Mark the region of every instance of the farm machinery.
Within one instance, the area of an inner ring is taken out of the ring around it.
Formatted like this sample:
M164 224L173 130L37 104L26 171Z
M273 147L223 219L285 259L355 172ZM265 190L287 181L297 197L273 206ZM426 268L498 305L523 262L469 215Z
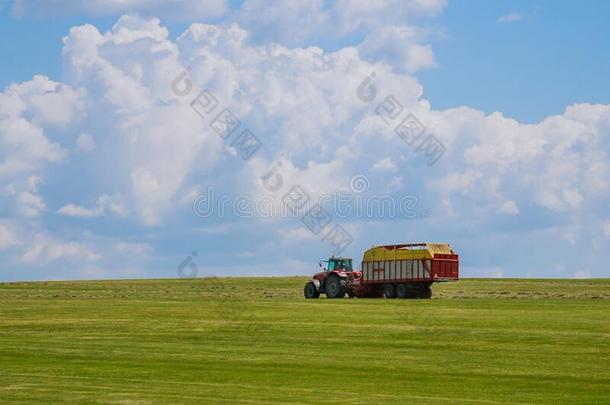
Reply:
M361 270L353 270L352 259L348 257L336 257L332 256L327 260L319 262L323 270L317 273L305 284L304 291L305 298L317 298L322 294L326 294L327 298L344 298L345 296L363 298L383 297L388 298L431 298L432 292L431 287L434 282L458 281L459 277L459 256L445 243L420 243L416 244L381 245L373 247L364 252Z

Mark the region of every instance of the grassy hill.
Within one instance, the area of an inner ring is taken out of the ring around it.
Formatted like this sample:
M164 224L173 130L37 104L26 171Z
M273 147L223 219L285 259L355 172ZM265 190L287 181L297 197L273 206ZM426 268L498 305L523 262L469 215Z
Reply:
M494 280L474 279L434 286L433 300L384 300L380 299L304 300L301 291L306 278L257 278L15 283L0 283L0 402L143 403L261 403L265 402L292 403L499 403L608 403L610 396L610 280Z

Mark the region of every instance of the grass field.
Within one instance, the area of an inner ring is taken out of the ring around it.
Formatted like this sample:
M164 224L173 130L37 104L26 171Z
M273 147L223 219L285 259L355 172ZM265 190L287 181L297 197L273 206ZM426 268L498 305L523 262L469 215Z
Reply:
M305 278L259 278L22 283L0 284L0 402L138 403L417 403L471 404L532 403L562 404L575 403L610 404L610 280L469 280L434 286L433 300L384 300L380 299L304 300L301 293Z

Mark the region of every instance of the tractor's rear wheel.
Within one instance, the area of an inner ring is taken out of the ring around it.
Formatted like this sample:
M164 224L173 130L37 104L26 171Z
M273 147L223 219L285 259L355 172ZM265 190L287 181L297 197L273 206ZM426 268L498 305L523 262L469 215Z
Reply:
M305 298L310 299L319 298L319 293L314 283L310 281L305 284L304 290L304 294Z
M393 284L385 284L384 287L383 293L385 298L387 299L391 299L396 298L396 290Z
M328 298L344 298L346 291L346 282L336 275L332 275L325 281L325 286L326 294Z

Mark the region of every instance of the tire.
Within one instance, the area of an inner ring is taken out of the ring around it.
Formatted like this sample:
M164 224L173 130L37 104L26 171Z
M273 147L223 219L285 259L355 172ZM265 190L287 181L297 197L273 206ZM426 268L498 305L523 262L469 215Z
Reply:
M405 283L402 283L397 285L396 291L396 295L401 299L410 299L417 298L417 296L418 290L414 289L412 285L409 285Z
M383 293L385 298L388 299L392 299L396 298L396 290L393 284L385 284L384 286Z
M325 289L327 298L344 298L346 291L346 282L336 275L330 275L326 280L325 285Z
M406 285L407 284L402 283L400 284L398 284L396 288L396 294L399 299L404 299L408 298L408 289Z
M418 298L423 299L431 299L432 295L432 293L431 289L429 285L424 285L419 292Z
M304 289L304 295L306 299L312 299L319 298L319 293L315 285L312 281L310 281L305 284Z

